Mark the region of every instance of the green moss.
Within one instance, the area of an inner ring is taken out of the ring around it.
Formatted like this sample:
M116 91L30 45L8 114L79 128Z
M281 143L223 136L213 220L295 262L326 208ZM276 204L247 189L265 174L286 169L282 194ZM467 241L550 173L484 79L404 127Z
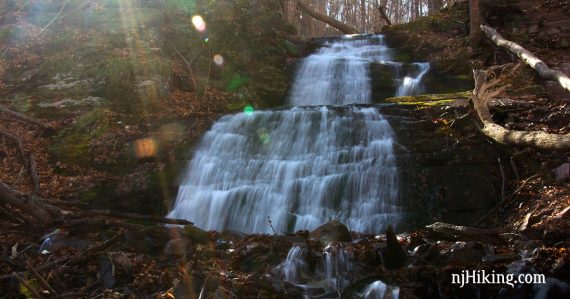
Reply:
M446 94L428 94L415 96L411 96L393 97L385 99L384 102L389 103L395 103L401 105L433 106L442 106L456 104L465 104L467 99L472 95L471 91L467 91L463 92Z
M51 154L57 159L64 160L69 163L83 165L92 163L92 158L89 152L91 142L104 134L109 128L109 121L103 109L95 109L86 113L79 118L72 127L64 130L54 137L54 142L49 149Z

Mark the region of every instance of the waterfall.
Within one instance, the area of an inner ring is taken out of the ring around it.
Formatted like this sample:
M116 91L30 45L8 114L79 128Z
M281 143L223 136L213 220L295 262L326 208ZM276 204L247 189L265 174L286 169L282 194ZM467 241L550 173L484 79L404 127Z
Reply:
M268 218L276 229L289 232L305 229L313 229L331 219L337 219L355 231L375 233L383 231L388 223L397 224L401 214L397 205L398 189L397 170L393 148L394 138L390 125L376 109L353 106L310 106L315 105L340 105L371 102L371 90L368 70L371 63L399 64L390 61L389 49L385 46L382 36L365 36L365 38L344 38L327 44L314 54L306 58L299 69L289 99L292 105L312 107L295 107L286 110L262 111L224 116L206 133L197 149L181 184L175 205L168 217L188 219L201 228L211 230L231 229L249 233L271 233ZM403 80L407 90L413 91L410 83ZM418 82L428 69L415 76Z
M340 220L356 231L371 232L381 232L387 223L393 223L398 221L397 196L397 172L393 150L393 133L387 121L374 108L359 108L337 109L322 107L301 107L280 111L266 111L226 116L220 119L204 137L190 165L190 171L180 188L176 205L170 216L189 219L201 228L218 230L231 229L247 232L271 233L271 229L266 222L268 216L276 228L287 231L315 228L332 218Z
M295 245L289 250L288 254L284 263L278 267L278 271L282 272L284 280L293 283L298 283L302 274L308 271L308 266L304 259L303 255L304 255L306 250L302 246Z
M353 271L354 266L353 262L349 259L349 252L340 244L336 243L327 245L324 249L320 260L316 266L314 273L309 273L309 268L305 260L306 250L302 246L294 245L289 251L286 260L275 268L275 273L280 274L283 280L299 287L302 288L306 295L310 295L314 291L321 289L328 293L346 287L352 279L351 275ZM304 275L313 279L310 281L303 281L299 278Z
M389 54L389 50L384 43L383 36L372 36L363 40L346 39L332 43L327 43L314 54L306 58L297 72L290 96L290 103L297 106L320 105L344 105L354 103L370 103L371 93L369 71L369 64L373 62L382 62L391 60Z
M379 280L368 285L365 289L363 293L362 298L367 299L398 299L400 291L398 287L392 287Z
M418 74L414 77L410 76L405 76L403 79L401 84L396 92L396 96L400 96L413 95L419 94L421 90L421 84L420 86L421 81L425 74L429 71L430 67L430 63L414 63L413 65L417 66L418 70Z

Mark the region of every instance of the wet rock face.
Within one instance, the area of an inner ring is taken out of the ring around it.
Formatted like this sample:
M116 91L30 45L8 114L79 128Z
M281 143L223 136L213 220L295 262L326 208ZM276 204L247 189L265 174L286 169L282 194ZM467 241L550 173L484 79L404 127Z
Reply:
M498 164L499 150L483 138L469 118L457 119L468 111L466 107L425 106L418 109L418 105L395 105L379 108L391 124L395 132L397 147L395 148L400 178L400 205L405 214L402 224L396 227L397 231L418 227L437 221L442 221L460 225L471 225L481 218L497 203L500 196L500 187L501 177Z

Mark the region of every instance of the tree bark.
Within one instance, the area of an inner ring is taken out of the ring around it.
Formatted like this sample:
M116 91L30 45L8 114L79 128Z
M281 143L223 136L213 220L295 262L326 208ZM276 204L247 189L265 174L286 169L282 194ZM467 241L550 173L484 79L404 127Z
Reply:
M304 0L298 0L297 3L299 7L305 11L309 15L314 18L318 20L326 23L342 32L346 34L358 34L359 32L353 27L347 24L345 24L324 14L318 12L311 9L307 4L302 1Z
M487 37L493 41L496 45L505 49L513 53L538 72L539 76L545 79L557 81L565 90L570 92L570 78L565 74L560 71L550 69L546 64L532 53L515 42L507 40L500 35L495 29L485 25L481 25L480 27Z
M293 26L295 25L296 18L297 4L297 0L281 0L281 6L283 14L283 19L289 24Z
M477 47L481 39L481 34L480 27L481 23L480 16L480 7L479 0L469 0L470 23L470 27L469 46L474 49Z
M473 98L474 108L483 124L482 133L497 142L504 145L531 147L542 150L546 150L550 151L555 150L563 151L570 150L570 134L552 134L541 131L521 131L509 130L495 123L492 119L488 108L488 104L492 97L492 92L488 92L487 79L487 72L480 70L474 70L475 88Z

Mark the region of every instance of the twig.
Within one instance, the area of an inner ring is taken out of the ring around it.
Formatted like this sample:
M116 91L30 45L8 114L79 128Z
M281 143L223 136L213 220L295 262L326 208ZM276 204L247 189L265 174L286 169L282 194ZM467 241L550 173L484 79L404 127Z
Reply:
M25 287L37 298L39 299L44 298L38 291L29 284L20 276L15 272L12 272L13 276Z
M511 156L510 159L510 164L513 171L517 180L517 181L521 179L520 178L518 170L514 156Z
M502 200L490 211L483 217L479 220L477 222L475 225L479 225L480 224L484 221L491 215L500 207L505 204L511 203L509 199L514 198L514 194L515 195L525 186L527 182L534 178L538 176L538 174L536 174L524 180L520 187L515 190L515 191L508 195Z
M506 179L504 167L502 163L500 158L497 158L499 166L500 173L502 178L501 191L501 200L502 202L505 198L506 186Z
M27 268L29 269L31 274L37 279L40 284L49 291L51 296L53 296L57 294L57 292L53 288L37 271L31 264L28 264Z
M55 20L59 18L60 15L66 6L68 2L68 0L66 0L62 6L59 11L53 19L44 27L41 30L38 34L38 35L33 38L36 39L52 24Z
M33 153L29 153L28 158L28 171L30 174L34 188L34 193L35 195L39 194L40 190L40 186L39 179L37 171L36 164Z
M197 84L194 73L192 69L191 63L198 55L195 56L189 61L185 58L172 42L168 41L171 46L177 54L184 62L187 66L188 70L190 73L190 77L194 89L197 89Z

